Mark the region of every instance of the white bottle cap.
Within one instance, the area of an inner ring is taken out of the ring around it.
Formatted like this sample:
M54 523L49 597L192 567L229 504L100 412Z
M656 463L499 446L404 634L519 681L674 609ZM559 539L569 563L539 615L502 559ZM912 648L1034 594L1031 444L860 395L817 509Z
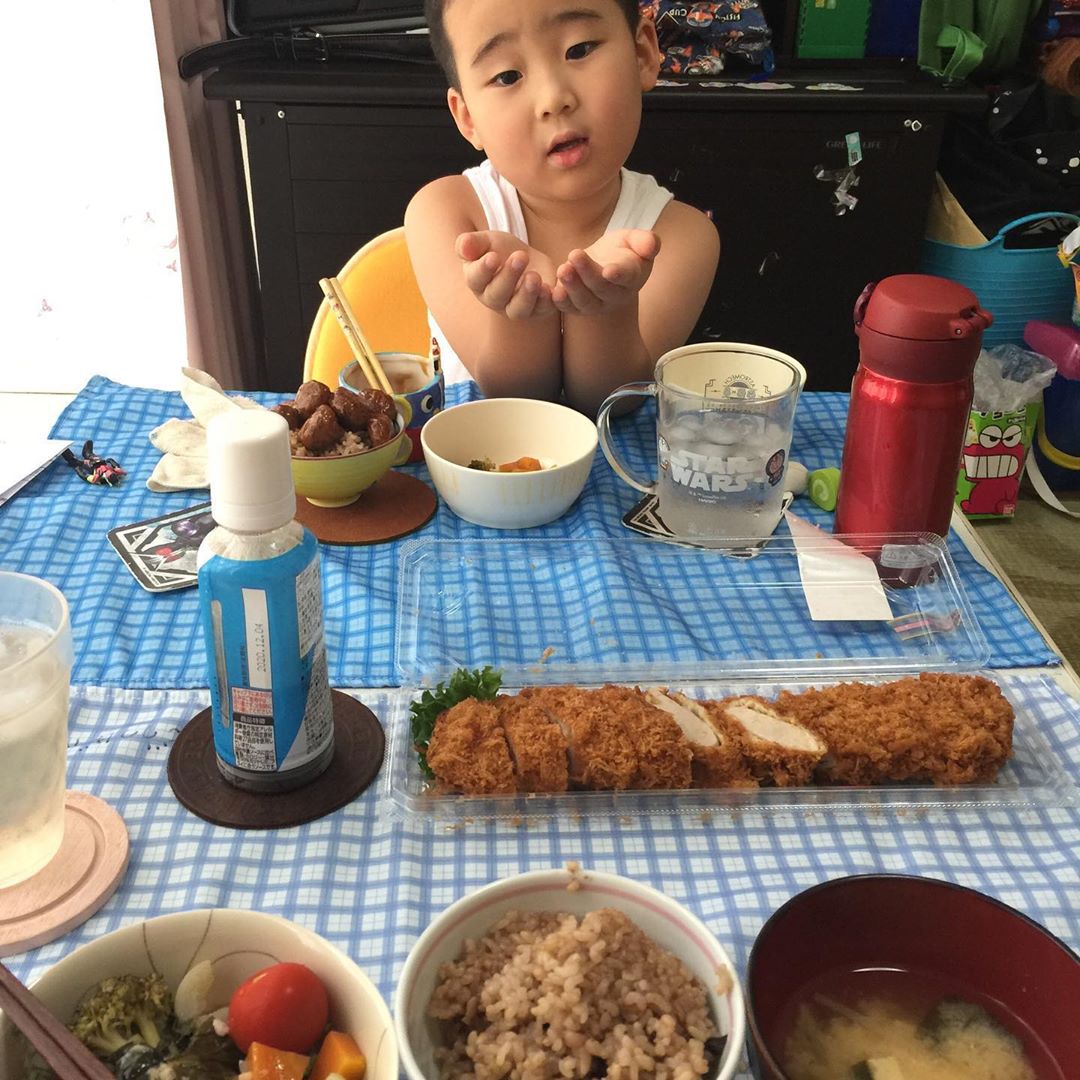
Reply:
M236 409L213 416L207 427L208 463L212 515L217 524L231 530L247 532L269 531L287 524L295 515L296 506L291 467L291 453L287 423L281 415L266 410Z

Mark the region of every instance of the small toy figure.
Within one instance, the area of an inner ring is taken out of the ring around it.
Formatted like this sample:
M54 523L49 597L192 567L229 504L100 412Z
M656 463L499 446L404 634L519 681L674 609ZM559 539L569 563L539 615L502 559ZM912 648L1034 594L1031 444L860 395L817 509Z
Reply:
M84 480L88 483L115 487L127 473L114 458L101 458L93 452L93 441L87 440L82 447L81 458L76 456L71 450L65 449L62 453L63 460Z

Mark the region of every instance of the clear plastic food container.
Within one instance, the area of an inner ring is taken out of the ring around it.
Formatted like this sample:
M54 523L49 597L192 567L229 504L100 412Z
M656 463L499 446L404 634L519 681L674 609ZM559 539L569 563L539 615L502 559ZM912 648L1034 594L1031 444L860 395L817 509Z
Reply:
M539 685L671 687L701 700L756 693L765 697L843 681L882 682L925 672L985 675L990 651L942 538L923 535L899 537L844 537L845 543L878 563L892 619L813 621L799 568L799 554L823 554L835 538L799 542L775 536L751 559L635 538L412 540L401 556L396 661L401 689L387 695L388 761L382 780L383 805L392 817L420 817L440 822L600 813L621 816L757 809L947 806L1059 806L1080 804L1080 793L1051 752L1033 717L1023 715L1015 700L1014 754L993 783L947 787L924 784L733 788L472 796L432 793L412 744L409 705L425 689L447 679L458 668L496 667L502 674L502 693ZM838 566L824 588L842 590L854 584Z

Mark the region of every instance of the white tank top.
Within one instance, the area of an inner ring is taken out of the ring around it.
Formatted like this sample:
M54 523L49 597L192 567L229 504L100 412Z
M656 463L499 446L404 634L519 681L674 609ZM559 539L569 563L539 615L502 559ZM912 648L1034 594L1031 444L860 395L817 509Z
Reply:
M488 160L462 173L471 183L483 208L488 229L509 232L523 242L528 243L528 235L516 189L495 171ZM628 228L652 229L663 210L673 197L672 193L658 184L652 176L631 171L623 168L621 172L621 188L618 200L604 232ZM449 383L468 381L472 376L449 344L433 316L428 312L430 331L439 346L445 381Z

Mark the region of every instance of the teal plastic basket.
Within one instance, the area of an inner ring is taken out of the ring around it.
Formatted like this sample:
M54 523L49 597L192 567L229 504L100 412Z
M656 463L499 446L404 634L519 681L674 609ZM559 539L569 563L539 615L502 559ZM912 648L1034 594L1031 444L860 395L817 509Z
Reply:
M982 307L993 315L994 322L983 334L983 347L1005 343L1022 344L1024 327L1031 320L1069 322L1074 290L1072 273L1062 265L1056 254L1056 245L1044 248L1004 248L1006 234L1025 224L1050 218L1080 221L1075 215L1054 211L1025 215L1009 223L984 244L970 247L925 239L920 268L921 272L954 280L970 288L976 295Z

